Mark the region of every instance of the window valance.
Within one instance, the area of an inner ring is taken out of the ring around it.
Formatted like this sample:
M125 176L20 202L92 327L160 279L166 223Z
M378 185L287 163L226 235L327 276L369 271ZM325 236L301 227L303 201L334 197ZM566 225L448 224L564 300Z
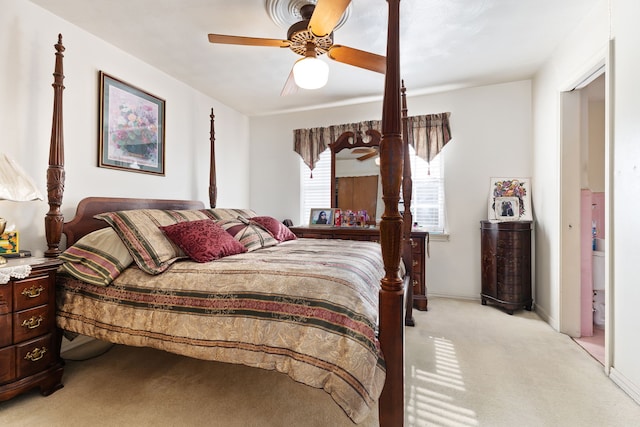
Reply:
M333 125L326 127L322 127L294 130L294 151L300 155L307 166L313 170L322 152L344 132L351 132L363 134L372 129L381 132L381 120L371 120L356 123ZM408 141L415 149L418 156L429 163L451 139L449 120L450 112L443 113L408 117Z

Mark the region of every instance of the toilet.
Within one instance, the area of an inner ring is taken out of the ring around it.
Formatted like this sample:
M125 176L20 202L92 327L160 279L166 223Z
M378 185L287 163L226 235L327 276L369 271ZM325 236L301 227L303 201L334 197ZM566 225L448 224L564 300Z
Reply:
M593 264L592 263L593 272L593 317L594 323L597 327L604 328L605 322L605 284L604 286L605 278L604 258L605 252L603 251L596 250L592 252Z

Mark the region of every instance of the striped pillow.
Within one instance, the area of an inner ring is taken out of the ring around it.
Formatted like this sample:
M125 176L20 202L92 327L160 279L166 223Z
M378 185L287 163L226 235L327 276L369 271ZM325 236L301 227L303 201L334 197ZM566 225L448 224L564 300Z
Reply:
M221 208L212 208L201 210L209 217L217 221L227 219L236 219L239 217L248 218L253 217L257 215L253 210L249 209L243 209Z
M164 234L159 227L189 221L208 219L207 215L199 210L172 210L141 209L135 210L111 212L96 215L94 218L106 221L117 233L127 248L133 259L140 269L150 274L158 274L163 272L177 259L186 257L183 251Z
M83 237L73 245L65 250L59 257L64 262L61 267L63 271L80 280L96 285L104 286L108 285L126 269L133 261L127 249L115 231L108 227L93 232Z
M224 219L217 222L217 224L234 237L238 241L244 245L248 252L263 248L277 245L279 242L266 230L256 223L252 223L248 220L239 216L237 219Z

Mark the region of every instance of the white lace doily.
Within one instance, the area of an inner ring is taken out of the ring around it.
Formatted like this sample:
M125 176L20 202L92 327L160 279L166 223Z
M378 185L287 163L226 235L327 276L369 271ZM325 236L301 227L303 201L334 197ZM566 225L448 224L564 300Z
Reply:
M29 276L31 272L31 265L17 265L19 266L5 267L0 267L0 284L4 284L8 283L11 277L18 278L18 279L25 278Z

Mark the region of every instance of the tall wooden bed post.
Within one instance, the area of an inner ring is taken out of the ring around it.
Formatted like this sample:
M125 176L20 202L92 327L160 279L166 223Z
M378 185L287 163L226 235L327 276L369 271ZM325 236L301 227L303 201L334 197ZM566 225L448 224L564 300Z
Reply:
M407 299L405 321L405 326L415 326L415 322L412 315L414 298L412 277L413 263L413 247L415 243L411 238L413 219L411 210L412 196L412 182L409 146L408 115L406 96L406 88L402 80L401 94L402 100L402 130L403 148L404 152L403 157L403 171L402 188L403 210L403 236L402 257L405 268L405 277L409 278L407 283L406 298Z
M59 247L64 219L60 209L62 202L65 180L64 157L63 117L62 98L64 87L63 82L64 78L63 69L63 53L65 49L62 43L62 35L58 34L58 42L55 46L56 56L53 87L54 91L54 98L52 126L49 155L49 165L47 171L47 193L49 210L45 218L45 231L48 248L45 252L45 257L57 257L61 252Z
M400 275L400 261L403 231L403 221L398 209L403 171L404 150L401 132L399 37L399 12L400 0L387 0L389 7L385 84L382 117L382 138L380 150L383 197L385 207L380 226L381 245L385 271L385 275L381 282L381 288L379 296L380 312L380 341L384 353L386 368L386 380L379 404L379 415L380 425L384 427L402 426L404 422L404 331L403 312L404 302L403 281Z
M217 180L216 173L215 150L215 130L214 121L215 117L214 113L214 109L212 107L210 117L210 174L209 195L210 207L215 209L217 202Z

